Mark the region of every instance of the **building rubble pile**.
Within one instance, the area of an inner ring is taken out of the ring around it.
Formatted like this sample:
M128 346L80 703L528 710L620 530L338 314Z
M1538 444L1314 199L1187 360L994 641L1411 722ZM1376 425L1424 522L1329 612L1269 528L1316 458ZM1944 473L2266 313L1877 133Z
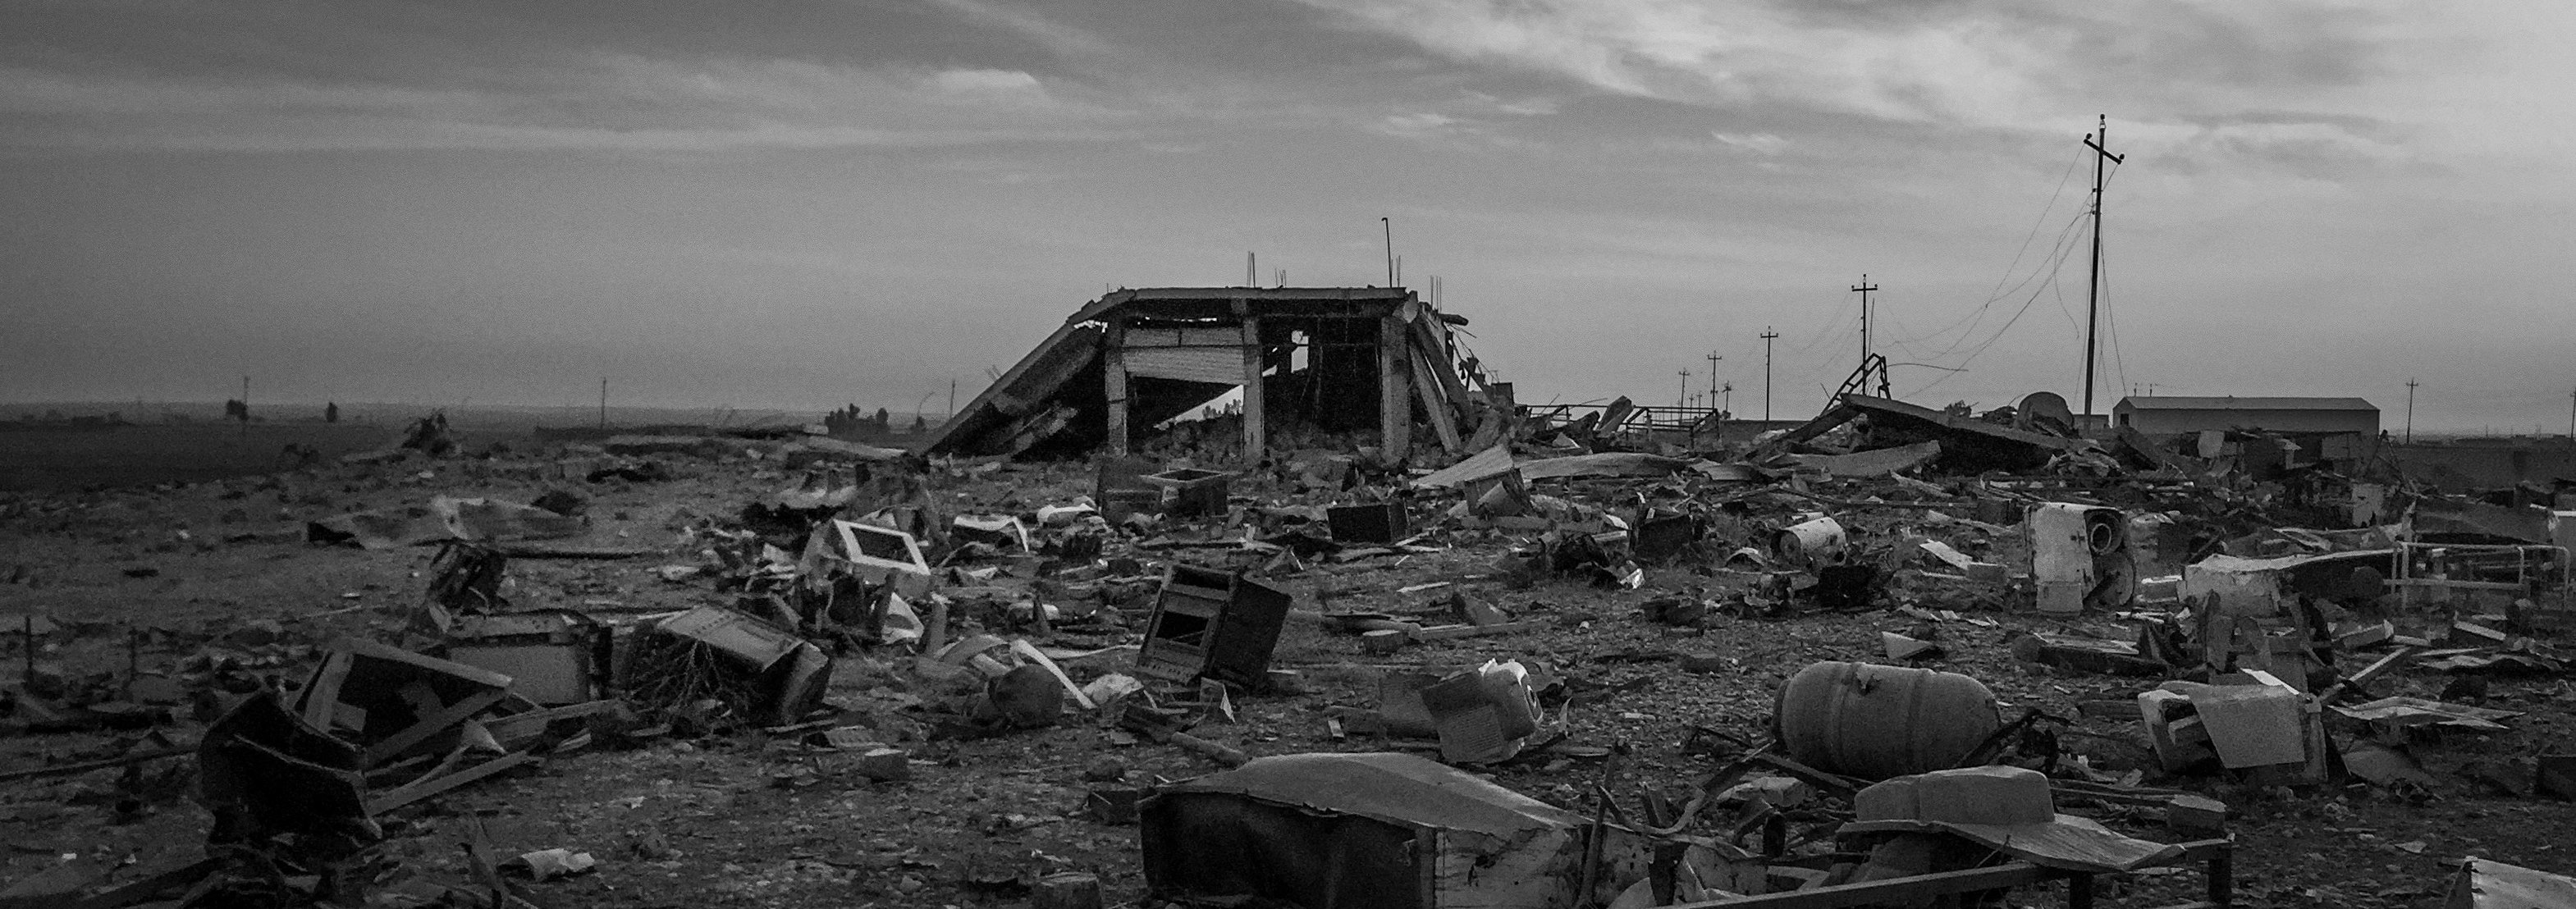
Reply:
M11 777L135 767L99 798L139 804L189 795L217 818L205 861L110 888L75 882L86 905L523 904L532 882L590 867L588 854L476 855L473 880L406 879L375 850L447 792L537 770L555 756L714 736L760 741L788 789L836 776L904 786L922 744L1079 722L1204 758L1209 775L1144 787L1105 781L1084 810L1101 823L1139 824L1148 885L1161 898L1272 898L1324 909L1397 885L1440 905L1645 907L1829 890L1858 903L2116 876L2150 868L2198 868L2213 902L2230 899L2226 795L2354 784L2417 795L2444 784L2433 760L2516 718L2481 704L2487 678L2567 678L2572 512L2431 493L2364 467L2348 474L2298 457L2296 441L2243 432L2180 453L2130 431L2095 440L2044 414L1937 409L1849 394L1822 418L1744 445L1621 445L1616 419L1515 419L1510 437L1431 469L1373 449L1274 452L1249 468L1211 457L1103 456L1080 464L1084 495L1028 497L1066 469L993 458L924 459L838 440L624 437L588 455L491 461L555 481L650 483L714 452L752 452L774 485L730 514L699 514L666 546L527 545L582 534L579 495L528 505L441 496L407 512L316 522L310 539L382 550L438 544L418 603L368 636L311 640L272 621L191 639L137 630L160 649L194 648L167 676L37 665L47 643L104 630L30 616L10 633L27 663L5 709L9 732L111 735L111 752ZM1647 622L1684 652L1641 656L1692 674L1740 671L1708 627L1845 613L1880 626L1875 649L1810 664L1784 682L1768 721L1685 730L1713 771L1635 793L1566 785L1544 800L1498 787L1459 768L1562 763L1608 780L1622 749L1576 736L1567 718L1618 696L1541 655L1441 666L1418 655L1461 638L1507 652L1514 638L1586 623ZM1321 705L1313 716L1348 752L1268 754L1220 735L1248 700L1311 698L1311 681L1279 657L1283 629L1301 622L1381 667L1374 703ZM513 559L636 557L695 606L615 614L513 593ZM2070 716L2004 707L1977 677L1939 670L1962 629L2008 627L2015 660L2109 693ZM2576 757L2546 754L2473 760L2465 777L2519 796L2576 798ZM1419 556L1490 552L1488 570L1379 595L1354 595L1369 573ZM1632 616L1511 609L1504 593L1636 589L1668 577ZM1431 856L1514 871L1470 878L1340 861L1412 830ZM2458 887L2508 875L2540 873L2472 861ZM424 454L446 438L443 422L416 430ZM2084 741L2127 741L2127 762ZM882 682L835 689L836 670Z

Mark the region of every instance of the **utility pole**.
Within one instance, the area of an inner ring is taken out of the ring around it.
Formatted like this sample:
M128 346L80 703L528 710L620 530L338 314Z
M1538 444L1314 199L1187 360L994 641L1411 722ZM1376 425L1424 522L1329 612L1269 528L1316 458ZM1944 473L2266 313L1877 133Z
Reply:
M1864 272L1860 283L1853 286L1852 291L1862 294L1861 313L1861 370L1862 388L1866 387L1867 373L1870 367L1872 349L1871 338L1871 303L1869 294L1881 288L1870 283ZM1889 397L1889 383L1885 369L1880 369L1880 397Z
M2405 384L2408 390L2405 430L2405 443L2411 445L2412 441L2412 417L2414 408L2415 390L2420 383L2414 378L2410 377L2409 381Z
M2091 427L2094 414L2094 387L2096 368L2098 301L2103 250L2101 228L2104 174L2104 161L2121 164L2124 159L2107 151L2107 115L2099 115L2098 128L2099 142L2092 135L2084 138L2084 144L2097 153L2094 159L2096 170L2092 192L2093 235L2091 253L2091 275L2088 285L2088 311L2084 365L2084 421L2087 428Z
M1731 410L1731 397L1732 385L1730 381L1723 385L1719 392L1722 397L1719 412L1724 414Z
M600 428L605 429L607 425L607 407L608 379L604 376L601 381L598 411L598 422Z
M1717 392L1718 380L1716 371L1718 362L1722 361L1724 357L1713 351L1706 356L1710 364L1708 373L1710 385L1710 397L1714 398Z
M1679 390L1680 394L1677 400L1677 406L1686 408L1689 395L1687 379L1693 373L1687 369L1677 371L1681 381Z
M1764 411L1765 430L1769 429L1768 424L1771 419L1772 363L1772 354L1773 342L1779 336L1771 327L1767 326L1765 332L1760 336L1765 342L1765 366Z

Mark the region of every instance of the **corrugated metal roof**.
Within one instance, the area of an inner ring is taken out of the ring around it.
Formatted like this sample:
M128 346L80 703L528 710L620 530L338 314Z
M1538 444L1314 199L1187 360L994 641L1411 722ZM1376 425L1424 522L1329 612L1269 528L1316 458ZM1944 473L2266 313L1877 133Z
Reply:
M2224 396L2134 396L2121 399L2120 405L2137 410L2283 410L2378 411L2376 407L2364 399L2351 397L2246 397Z
M1160 792L1238 794L1263 801L1437 829L1474 831L1508 839L1530 830L1553 828L1569 829L1585 822L1584 818L1436 762L1400 752L1373 753L1311 753L1261 757L1236 769L1164 786Z

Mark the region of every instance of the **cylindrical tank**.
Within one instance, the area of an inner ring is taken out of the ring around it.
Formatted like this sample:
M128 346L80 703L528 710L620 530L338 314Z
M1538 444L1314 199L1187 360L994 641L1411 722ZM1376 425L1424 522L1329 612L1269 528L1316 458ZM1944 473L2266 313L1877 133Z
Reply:
M1913 668L1830 661L1809 665L1784 684L1775 703L1774 732L1792 759L1826 771L1872 780L1955 767L2002 725L1995 697L1984 684L1966 675Z
M1830 517L1818 517L1782 529L1773 536L1773 551L1785 561L1830 562L1842 551L1846 543L1846 534L1839 522Z

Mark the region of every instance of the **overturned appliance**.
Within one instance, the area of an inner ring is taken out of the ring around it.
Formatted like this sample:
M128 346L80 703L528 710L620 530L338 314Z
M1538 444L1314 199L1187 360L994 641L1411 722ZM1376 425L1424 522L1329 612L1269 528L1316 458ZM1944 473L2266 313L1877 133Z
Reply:
M1646 874L1652 846L1646 838L1618 825L1602 825L1425 758L1399 753L1311 753L1258 758L1240 768L1162 787L1140 805L1143 864L1151 896L1173 900L1248 897L1318 909L1363 907L1549 909L1601 904ZM1588 828L1603 831L1593 893L1582 895Z
M872 524L834 519L819 526L810 534L797 571L816 584L833 575L846 575L860 580L872 587L884 587L911 599L925 598L932 587L932 571L914 534Z
M669 617L650 627L629 652L622 672L631 701L664 706L684 705L703 698L715 699L765 725L792 725L821 704L834 660L811 642L769 623L718 607L701 607Z
M2126 608L2136 596L2137 579L2126 519L2119 509L2070 503L2039 503L2030 510L2027 523L2039 612L2069 615L2091 609L2108 611Z

